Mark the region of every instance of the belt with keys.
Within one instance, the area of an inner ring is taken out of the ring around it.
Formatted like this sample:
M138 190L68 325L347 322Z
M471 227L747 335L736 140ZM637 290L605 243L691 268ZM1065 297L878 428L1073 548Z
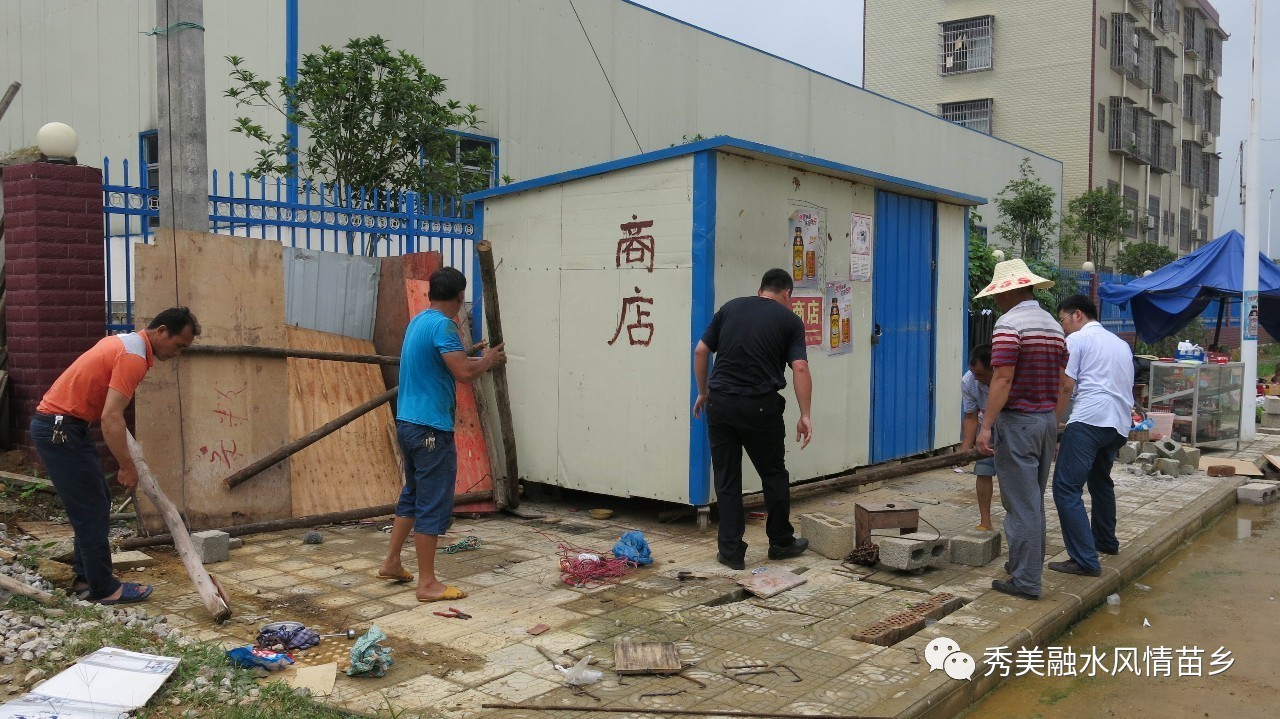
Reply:
M63 427L65 419L64 415L55 415L53 423L51 442L55 445L64 445L67 441L67 436Z

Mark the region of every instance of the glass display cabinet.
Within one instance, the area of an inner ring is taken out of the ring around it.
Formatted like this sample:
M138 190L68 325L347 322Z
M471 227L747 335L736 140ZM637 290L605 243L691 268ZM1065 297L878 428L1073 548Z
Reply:
M1176 363L1153 363L1151 367L1148 412L1170 412L1174 415L1171 439L1194 446L1205 445L1214 446L1232 443L1239 445L1244 373L1243 363L1189 365Z

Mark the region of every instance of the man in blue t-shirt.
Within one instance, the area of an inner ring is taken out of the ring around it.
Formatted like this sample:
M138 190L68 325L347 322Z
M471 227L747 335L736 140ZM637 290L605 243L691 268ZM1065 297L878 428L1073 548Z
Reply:
M797 539L789 520L790 500L789 474L785 465L784 397L778 392L786 387L785 368L791 367L800 414L796 440L806 447L812 436L810 413L812 381L808 366L804 324L789 307L794 284L790 272L773 268L764 274L757 295L730 300L716 313L695 349L694 364L698 395L691 412L697 419L705 410L719 515L717 561L735 570L745 570L744 518L741 486L742 455L745 450L761 478L767 516L766 523L770 559L785 559L800 555L808 547L807 539ZM712 352L715 356L714 369L708 374Z
M413 575L402 567L401 552L409 536L413 532L419 572L416 594L419 602L460 599L467 595L462 590L441 583L434 574L438 537L447 529L452 511L457 463L453 432L456 406L456 381L471 383L491 368L506 361L502 345L486 349L479 358L467 357L454 320L465 304L466 277L455 268L443 268L430 275L429 308L413 318L406 329L401 355L396 426L404 463L405 485L397 504L388 553L379 571L378 578L401 582L413 581Z

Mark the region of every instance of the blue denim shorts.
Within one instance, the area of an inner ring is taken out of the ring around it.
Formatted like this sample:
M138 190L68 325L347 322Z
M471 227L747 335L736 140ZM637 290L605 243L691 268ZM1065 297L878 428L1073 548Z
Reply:
M992 476L996 475L994 457L985 457L976 461L974 468L974 474L980 476Z
M415 534L442 535L448 528L452 512L457 471L457 459L453 433L422 425L397 420L397 436L404 459L405 484L396 507L396 517L413 517Z

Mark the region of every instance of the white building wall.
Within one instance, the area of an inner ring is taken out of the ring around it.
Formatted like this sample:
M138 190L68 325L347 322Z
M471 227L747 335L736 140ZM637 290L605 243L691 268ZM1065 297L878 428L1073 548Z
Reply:
M485 236L493 242L503 309L513 416L521 474L530 480L618 496L638 496L688 502L692 273L692 157L686 156L485 201ZM650 221L655 253L653 271L624 263L617 267L621 225L634 217ZM644 306L654 332L637 332L649 345L632 344L627 327L635 318L635 309L628 312L612 345L625 299L639 295L653 300Z
M300 3L301 52L375 33L422 58L429 69L447 79L449 97L482 106L483 133L500 139L501 172L521 180L665 147L694 135L729 135L990 198L1016 173L1018 161L1029 155L1042 179L1058 189L1062 176L1059 162L933 118L931 103L919 111L620 0L578 3L578 11L630 122L625 119L570 7L559 0L393 1L361 4L358 12L339 0L310 0ZM81 22L81 12L97 5L85 0L22 0L5 4L0 76L25 80L16 105L22 122L0 124L0 141L14 147L30 143L39 124L56 118L80 129L83 159L137 156L136 133L154 127L154 40L137 33L153 24L150 0L121 3L129 12L101 13L100 23ZM284 0L206 2L206 73L211 167L240 170L252 163L253 144L229 130L238 111L221 95L228 85L225 55L238 53L263 78L284 75ZM92 67L94 92L68 93L61 78L71 74L70 65L50 82L22 71L57 59L57 35L74 48L101 48L75 68ZM18 19L49 18L24 33Z

